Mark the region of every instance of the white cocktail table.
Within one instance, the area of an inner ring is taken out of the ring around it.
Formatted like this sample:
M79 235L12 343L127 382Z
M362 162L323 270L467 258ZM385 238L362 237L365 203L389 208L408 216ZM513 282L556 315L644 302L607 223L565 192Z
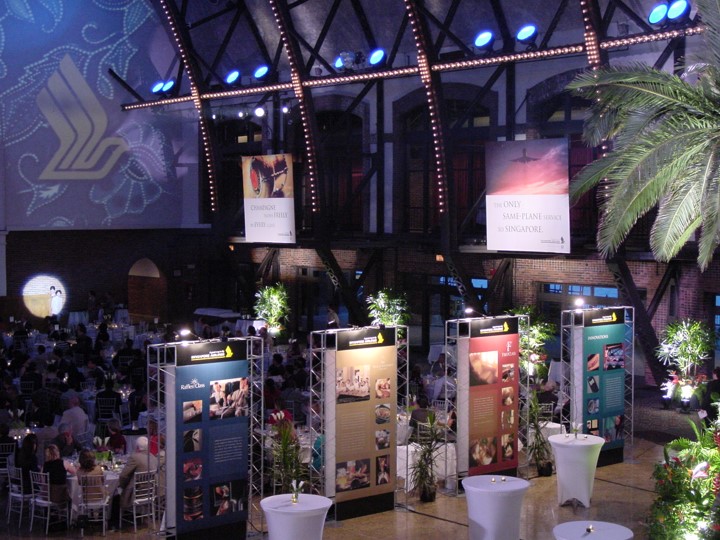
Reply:
M523 497L530 485L528 481L515 477L496 475L480 475L463 478L462 484L466 494L469 520L469 540L518 540L520 536L520 521Z
M260 501L260 505L264 513L268 526L269 540L322 540L324 523L328 511L332 504L332 500L323 496L308 494L300 494L297 503L291 503L291 494L282 494L265 498Z
M572 521L555 526L553 532L556 540L631 540L634 536L633 531L623 526L611 523L599 521Z
M562 505L566 502L575 499L586 507L590 507L590 501L592 494L597 463L601 449L605 441L600 437L592 435L568 435L558 434L548 438L555 456L555 465L557 474L558 504Z

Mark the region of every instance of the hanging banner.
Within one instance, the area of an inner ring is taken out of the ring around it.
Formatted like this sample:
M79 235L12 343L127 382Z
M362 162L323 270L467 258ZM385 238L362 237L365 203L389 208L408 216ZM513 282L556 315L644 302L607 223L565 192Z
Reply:
M295 243L295 221L292 154L278 154L242 157L245 227L246 242L277 243Z
M244 530L248 515L249 383L249 370L246 340L224 342L204 342L178 345L175 389L177 426L175 440L176 458L176 499L177 531L180 536L198 531L226 530L227 526L236 524Z
M468 408L469 426L468 475L484 474L518 468L518 400L519 396L518 379L519 344L518 321L516 317L475 319L470 321L469 368L469 403Z
M598 309L583 312L583 364L584 382L582 390L583 421L585 425L585 432L603 437L606 441L602 451L624 447L626 352L623 345L626 327L623 309Z
M339 518L361 513L365 514L390 509L394 506L393 494L395 489L397 394L397 351L395 341L395 329L380 329L375 327L337 332L337 353L335 367L336 438L335 471L335 490ZM360 503L360 499L370 499L370 504Z
M568 143L566 139L539 139L522 141L494 142L486 144L486 178L487 246L488 250L570 253Z

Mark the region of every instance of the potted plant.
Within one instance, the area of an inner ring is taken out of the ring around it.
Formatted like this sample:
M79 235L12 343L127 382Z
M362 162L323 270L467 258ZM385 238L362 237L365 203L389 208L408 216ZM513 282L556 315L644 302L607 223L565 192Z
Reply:
M273 425L272 432L273 442L272 446L273 466L273 477L276 493L295 493L299 492L298 483L306 477L300 456L301 448L292 423L284 418L279 420Z
M694 394L702 376L698 377L697 371L708 359L714 349L715 341L714 332L705 322L689 319L685 319L668 324L662 334L660 344L657 350L658 357L664 364L670 368L670 380L661 385L665 393L663 397L664 401L670 401L679 395L683 409L689 409L689 403Z
M280 283L273 285L269 285L259 290L255 295L256 299L254 307L257 317L266 320L269 328L268 330L271 335L276 336L283 328L283 324L287 319L290 312L288 294L285 285Z
M536 465L539 476L551 476L553 469L551 458L552 454L550 444L543 432L546 422L541 419L541 410L536 391L532 391L528 403L529 410L527 431L528 439L527 453L530 458ZM529 438L532 431L532 439Z
M395 293L391 288L379 290L376 295L369 295L366 300L372 325L377 325L394 326L406 324L410 319L409 308L406 296L402 293Z
M440 442L440 433L434 411L428 412L427 422L421 431L419 425L419 429L416 445L418 446L415 463L411 466L410 477L410 481L419 494L420 500L424 502L434 502L436 495L436 485L437 479L434 468L434 462Z

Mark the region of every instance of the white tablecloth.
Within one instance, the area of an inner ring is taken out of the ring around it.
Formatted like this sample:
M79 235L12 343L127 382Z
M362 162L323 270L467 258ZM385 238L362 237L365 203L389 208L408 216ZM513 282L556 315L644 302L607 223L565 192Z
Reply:
M629 529L623 526L611 523L598 521L573 521L558 525L552 530L556 540L583 540L587 539L596 540L631 540L634 536L633 532ZM592 527L592 532L587 531L590 524Z
M71 522L76 519L82 500L82 495L80 486L77 477L73 475L68 477L67 482L71 505ZM119 482L119 475L117 472L109 471L104 474L104 482L106 493L111 499L118 486Z
M461 481L466 494L469 520L469 540L518 540L520 536L521 511L523 498L530 485L528 481L514 477L508 477L497 475L481 475L468 477Z
M580 435L576 438L573 434L567 435L560 434L549 437L549 441L553 449L557 474L558 501L560 505L575 498L587 508L590 507L590 501L592 494L597 461L602 447L605 442L603 438L592 435Z
M269 540L322 540L325 517L332 503L331 499L322 496L301 493L297 503L292 503L290 494L277 495L265 498L259 501L268 525Z
M434 471L438 480L441 481L450 476L457 475L457 467L456 448L454 443L447 444L440 444L437 449L434 464ZM412 443L408 446L397 445L397 455L396 459L397 473L398 477L406 479L405 485L407 491L411 491L414 487L410 479L412 475L412 467L416 463L419 450L417 443Z

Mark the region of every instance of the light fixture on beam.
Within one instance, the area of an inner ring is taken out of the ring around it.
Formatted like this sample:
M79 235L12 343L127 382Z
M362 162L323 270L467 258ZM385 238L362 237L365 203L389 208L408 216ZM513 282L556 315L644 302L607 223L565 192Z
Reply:
M240 75L241 75L239 70L235 69L231 71L226 75L225 81L227 84L232 85L239 83L241 79Z
M494 42L494 36L492 32L493 31L485 30L479 33L476 37L474 41L474 45L476 49L483 51L492 50Z
M526 24L517 31L516 38L517 42L527 45L528 49L535 47L535 41L538 35L537 27L533 24Z

